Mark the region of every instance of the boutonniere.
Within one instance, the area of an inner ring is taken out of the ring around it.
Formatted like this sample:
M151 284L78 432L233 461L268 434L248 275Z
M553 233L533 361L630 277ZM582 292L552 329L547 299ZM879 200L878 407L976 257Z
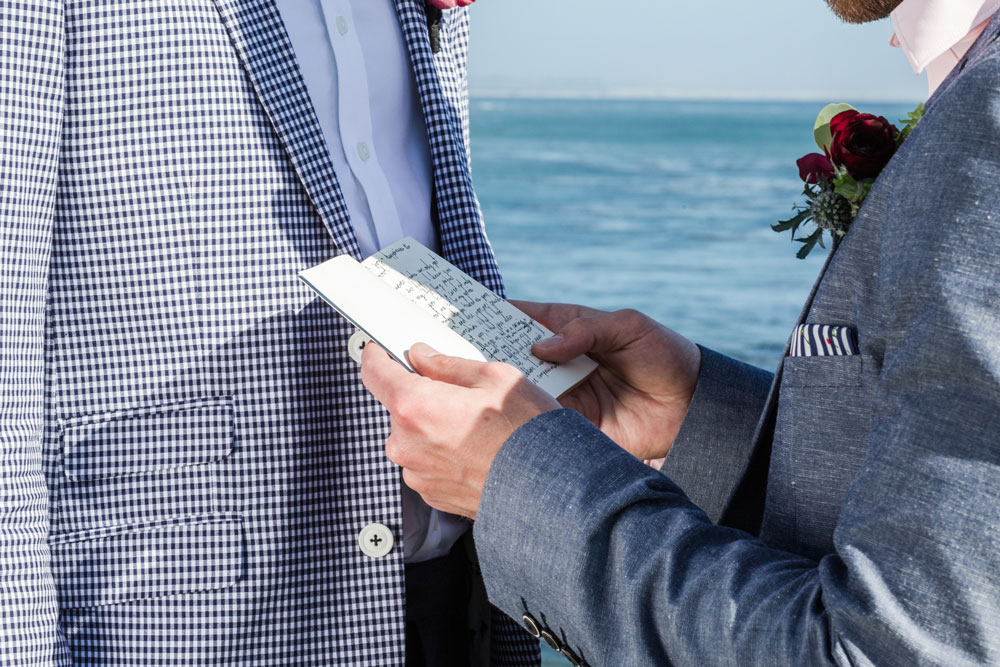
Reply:
M804 244L797 253L799 259L805 258L817 244L825 248L823 241L824 232L830 231L834 249L846 233L877 177L923 115L924 107L922 103L901 122L902 131L883 117L859 112L848 104L830 104L821 111L814 126L814 137L822 153L807 154L797 161L800 176L804 183L805 204L793 206L796 215L771 227L776 232L792 231L793 240ZM801 226L811 222L815 228L809 235L797 236Z
M444 10L471 5L476 0L427 0L425 8L427 17L428 27L428 34L433 54L441 51L440 35L441 21Z

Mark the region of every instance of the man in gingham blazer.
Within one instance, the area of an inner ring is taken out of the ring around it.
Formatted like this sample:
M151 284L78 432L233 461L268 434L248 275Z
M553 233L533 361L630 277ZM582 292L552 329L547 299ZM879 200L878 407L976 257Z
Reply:
M274 0L41 1L4 3L0 11L2 29L0 281L0 664L96 664L399 665L404 663L404 593L399 470L382 453L390 422L365 389L346 347L353 330L295 279L298 272L341 253L360 253L323 137ZM468 16L463 8L444 13L432 51L423 1L395 0L430 141L438 238L444 255L495 290L503 290L468 175L465 75ZM495 609L492 618L492 665L536 665L538 644ZM373 526L384 528L398 545L380 558L359 549L359 534Z

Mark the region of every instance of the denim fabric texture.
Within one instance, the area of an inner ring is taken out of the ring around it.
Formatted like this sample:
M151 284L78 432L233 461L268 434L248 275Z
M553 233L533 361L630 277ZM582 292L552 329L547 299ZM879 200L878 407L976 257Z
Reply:
M653 471L620 449L574 412L563 410L542 415L519 429L504 445L489 474L474 532L490 598L511 616L530 614L592 666L715 665L967 666L1000 664L1000 317L1000 21L995 17L972 50L930 101L924 118L882 174L844 241L829 261L798 323L850 327L857 333L859 356L784 357L766 401L760 400L764 375L707 352L694 402L663 472Z

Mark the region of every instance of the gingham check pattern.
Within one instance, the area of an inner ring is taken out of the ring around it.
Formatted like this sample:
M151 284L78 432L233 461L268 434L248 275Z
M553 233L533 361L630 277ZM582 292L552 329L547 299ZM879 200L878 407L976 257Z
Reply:
M42 438L45 407L44 342L47 265L49 257L56 190L63 88L63 17L59 3L41 1L30 3L0 3L0 21L5 37L0 43L0 67L4 80L0 101L0 146L3 165L0 171L0 663L15 665L69 665L69 658L57 633L58 609L46 538L49 530L48 497L42 469Z
M0 656L9 664L91 664L402 665L404 658L402 545L385 558L372 560L359 550L356 536L371 521L386 524L401 543L399 473L383 454L388 417L364 389L345 348L353 330L298 282L296 273L341 252L358 253L346 208L278 13L270 0L76 0L72 2L9 2L0 7L4 161L0 238L2 437L0 448ZM502 289L468 173L464 67L468 13L448 12L439 55L430 53L422 2L397 0L431 137L440 235L447 258L497 291ZM496 665L537 665L537 646L512 620L496 615Z

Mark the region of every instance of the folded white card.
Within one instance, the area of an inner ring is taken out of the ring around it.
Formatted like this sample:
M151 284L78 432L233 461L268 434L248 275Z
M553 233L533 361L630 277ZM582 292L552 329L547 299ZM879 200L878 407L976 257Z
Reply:
M503 362L515 366L532 382L556 398L580 382L596 368L595 362L584 356L567 363L557 365L542 361L529 352L532 344L552 335L550 331L432 251L411 238L406 238L360 262L347 255L342 255L300 273L300 278L351 323L363 331L409 369L406 353L417 342L426 343L442 353L474 360Z

